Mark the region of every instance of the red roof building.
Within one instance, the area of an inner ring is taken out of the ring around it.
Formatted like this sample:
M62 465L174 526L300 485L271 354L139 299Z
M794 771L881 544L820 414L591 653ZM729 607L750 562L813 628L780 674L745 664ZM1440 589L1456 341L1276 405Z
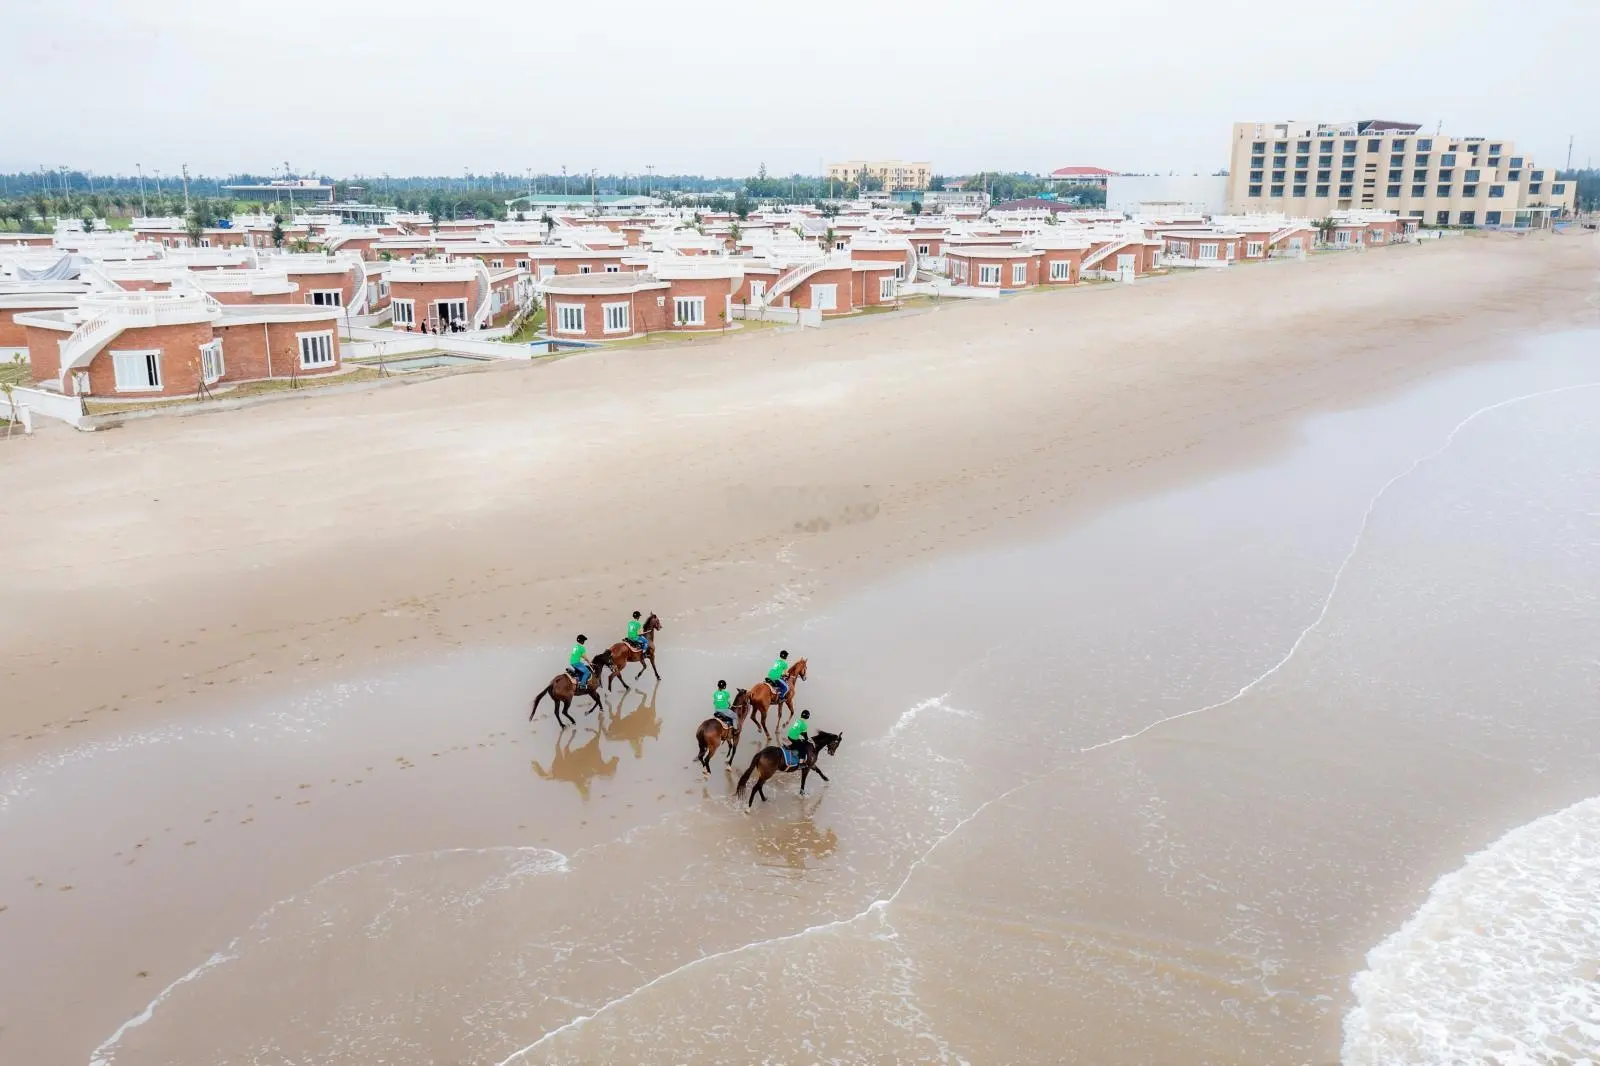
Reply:
M1050 173L1050 180L1081 185L1091 185L1103 188L1107 186L1109 177L1118 173L1106 169L1088 166L1065 166Z

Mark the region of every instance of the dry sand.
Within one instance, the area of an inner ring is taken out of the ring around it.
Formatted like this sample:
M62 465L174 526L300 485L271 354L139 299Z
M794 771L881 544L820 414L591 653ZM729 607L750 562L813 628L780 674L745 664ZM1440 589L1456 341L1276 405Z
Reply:
M0 753L13 757L65 730L127 720L201 693L360 663L429 645L513 644L580 629L607 634L632 606L655 610L681 630L733 625L781 595L795 559L804 559L813 600L918 557L990 535L1025 535L1027 521L1147 488L1272 447L1307 410L1338 407L1492 352L1497 335L1593 318L1594 242L1584 236L1472 237L1147 281L937 306L798 332L755 330L717 342L609 352L215 414L143 420L89 436L54 430L0 449L0 519L11 548L0 592Z

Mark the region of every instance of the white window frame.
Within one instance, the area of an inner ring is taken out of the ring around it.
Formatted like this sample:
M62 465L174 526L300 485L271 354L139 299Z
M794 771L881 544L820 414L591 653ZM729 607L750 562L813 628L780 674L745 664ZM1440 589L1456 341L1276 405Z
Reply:
M156 392L163 388L163 378L161 368L162 349L142 350L114 350L110 352L112 359L115 379L114 386L116 392Z
M917 250L919 255L930 255L930 244L925 243L917 245Z
M1213 242L1207 242L1198 244L1197 258L1202 261L1209 260L1214 260L1218 258L1218 244Z
M846 250L847 246L847 241L843 240L839 240L835 242L834 249L841 251Z
M620 273L620 265L616 264L607 264L604 269L604 273Z
M555 275L557 272L557 267L553 264L545 263L538 266L538 275L541 279Z
M378 295L380 299L388 297L390 291L389 280L385 277L380 277L378 281Z
M1350 233L1346 230L1337 230L1335 233L1335 240L1334 242L1336 246L1348 246L1350 243Z
M1024 263L1012 263L1011 280L1013 286L1025 285L1027 280L1027 265Z
M1249 241L1246 245L1246 258L1257 258L1262 256L1264 252L1264 244L1260 241Z
M211 242L210 238L204 237L198 238L198 246L202 248L211 248Z
M978 274L978 284L998 286L1001 284L1001 268L999 264L980 264Z
M396 299L391 302L391 320L393 325L415 325L415 299Z
M1071 281L1071 260L1053 260L1050 264L1050 281Z
M704 297L674 297L673 314L673 325L705 325L706 302Z
M334 365L335 359L334 355L333 332L329 331L296 333L299 356L300 369L318 369Z
M314 289L307 292L307 303L314 306L324 306L343 307L342 289Z
M880 301L889 301L894 299L896 295L898 282L898 278L884 277L880 277L880 290L879 297Z
M585 304L557 304L555 308L556 314L557 332L568 334L583 334L585 330Z
M222 347L222 342L220 338L215 338L211 341L199 346L201 358L201 375L203 383L210 385L221 379L225 373L225 365Z
M631 310L628 302L602 304L603 314L604 332L608 334L626 334L631 332Z
M588 274L592 272L590 264L580 264L578 271L579 274Z
M469 323L466 299L444 299L433 301L434 307L434 316L441 325L449 322L458 321ZM459 305L460 315L447 315L442 309L444 305Z
M504 269L504 259L491 259L488 265L493 269Z
M517 268L525 270L529 269L530 265L530 261L527 259L518 259L514 261Z

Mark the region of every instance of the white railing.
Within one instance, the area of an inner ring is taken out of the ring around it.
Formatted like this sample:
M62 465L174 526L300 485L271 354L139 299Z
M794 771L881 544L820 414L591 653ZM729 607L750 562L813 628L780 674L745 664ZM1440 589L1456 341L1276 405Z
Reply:
M349 315L360 315L366 312L368 302L366 272L364 264L360 257L356 256L351 261L351 267L355 275L355 283L351 299L348 304L347 308Z
M62 372L85 363L123 328L121 317L107 312L85 320L71 335L59 342Z
M1108 243L1085 258L1081 265L1080 270L1090 269L1113 254L1127 247L1133 242L1129 240L1121 240Z
M480 287L480 300L472 320L474 329L485 329L492 321L492 282L487 268L480 259L473 259L474 272Z
M817 258L800 263L781 275L764 294L764 301L770 306L777 297L787 294L806 278L818 271L828 262L828 256L824 255Z
M98 293L86 295L82 303L86 310L94 312L60 343L62 378L68 370L85 365L103 346L124 329L206 319L222 312L222 305L208 294L196 290L191 292L170 292L160 293L138 292Z

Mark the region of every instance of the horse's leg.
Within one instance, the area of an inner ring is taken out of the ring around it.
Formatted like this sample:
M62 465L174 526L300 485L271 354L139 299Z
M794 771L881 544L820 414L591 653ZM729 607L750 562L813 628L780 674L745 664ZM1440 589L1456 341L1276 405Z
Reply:
M661 680L661 676L657 667L653 647L648 656L648 662L657 682Z
M812 772L815 772L820 778L826 782L830 780L824 772L820 769L820 765L813 765L811 768Z
M603 705L599 694L598 685L588 691L594 706L586 710L586 716L594 711L603 709Z
M799 795L803 798L806 794L805 789L807 778L811 768L808 765L802 764L800 772L801 776L800 781Z
M756 791L759 792L764 803L769 799L765 796L764 789L764 785L773 772L764 767L762 774L758 782Z

